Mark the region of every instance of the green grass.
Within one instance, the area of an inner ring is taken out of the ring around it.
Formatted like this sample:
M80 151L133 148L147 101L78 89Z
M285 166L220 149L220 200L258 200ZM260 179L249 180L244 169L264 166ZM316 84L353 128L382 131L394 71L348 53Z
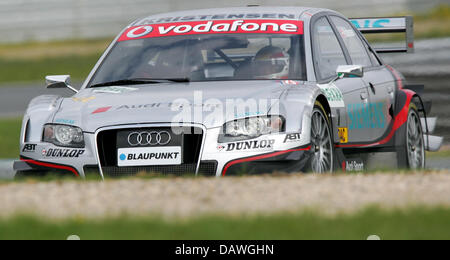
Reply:
M0 44L0 83L2 86L8 86L4 83L23 82L30 82L43 81L46 75L70 74L75 81L80 81L85 79L100 57L111 41L111 39L98 39L96 40L74 40L50 42L29 42L18 44Z
M378 235L382 240L399 239L450 239L450 209L436 208L431 209L419 208L404 210L385 211L371 208L352 215L342 215L335 217L327 217L311 212L307 213L270 216L246 217L203 217L195 219L179 221L173 220L164 220L160 218L135 218L125 217L114 219L89 220L77 219L58 221L44 220L33 217L18 217L7 220L0 220L0 239L45 239L64 240L70 235L78 235L82 240L99 239L125 239L214 240L228 240L232 239L255 240L315 239L347 239L364 240L371 235Z
M415 15L415 29L416 37L421 38L429 38L446 37L450 36L450 4L443 4L428 12Z
M0 82L4 83L21 82L27 82L40 81L44 82L45 76L50 75L63 75L70 74L75 81L82 81L89 73L99 58L101 54L92 54L94 55L80 56L65 56L50 58L46 58L34 60L20 60L0 59ZM7 86L7 83L2 85Z
M0 122L0 158L18 158L19 154L19 143L21 126L22 120L20 119L2 119Z

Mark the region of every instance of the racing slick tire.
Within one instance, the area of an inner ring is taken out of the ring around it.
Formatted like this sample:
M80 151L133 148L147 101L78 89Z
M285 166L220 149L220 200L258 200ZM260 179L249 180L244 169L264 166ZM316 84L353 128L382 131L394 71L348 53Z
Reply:
M414 104L411 104L409 110L408 115L408 119L405 127L401 136L405 140L402 140L403 147L400 148L400 152L398 154L399 167L405 169L409 169L413 170L418 169L424 169L426 162L426 157L424 135L420 117L416 107Z
M335 155L334 146L333 136L331 128L331 123L330 119L321 103L316 101L314 108L311 115L311 143L310 158L307 164L306 169L307 172L318 173L318 174L325 173L332 173L334 170Z

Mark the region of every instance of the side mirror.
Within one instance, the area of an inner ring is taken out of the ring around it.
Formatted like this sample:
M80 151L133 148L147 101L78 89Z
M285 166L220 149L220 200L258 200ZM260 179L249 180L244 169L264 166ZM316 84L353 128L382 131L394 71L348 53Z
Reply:
M357 65L346 65L344 66L339 66L336 71L338 78L362 78L364 75L364 71L363 66Z
M71 77L68 75L60 75L58 76L46 76L46 85L47 89L52 89L67 88L76 93L78 93L78 90L77 90L71 86L70 85L70 81Z

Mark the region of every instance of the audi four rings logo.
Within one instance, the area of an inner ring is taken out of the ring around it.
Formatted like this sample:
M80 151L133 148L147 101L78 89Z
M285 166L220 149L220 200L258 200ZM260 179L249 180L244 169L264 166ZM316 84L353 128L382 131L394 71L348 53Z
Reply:
M158 132L152 131L154 132L134 132L128 135L128 141L129 145L134 146L144 146L149 145L153 146L158 145L165 145L169 144L172 138L168 131L164 131Z

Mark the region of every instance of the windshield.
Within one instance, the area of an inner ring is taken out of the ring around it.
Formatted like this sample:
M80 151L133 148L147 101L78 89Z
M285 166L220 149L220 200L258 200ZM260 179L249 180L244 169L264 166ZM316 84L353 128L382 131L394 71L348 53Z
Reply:
M88 86L100 85L104 83L134 79L153 79L157 80L180 79L191 82L276 79L305 80L306 76L303 34L286 34L240 33L238 34L210 34L155 37L118 41L101 65Z

